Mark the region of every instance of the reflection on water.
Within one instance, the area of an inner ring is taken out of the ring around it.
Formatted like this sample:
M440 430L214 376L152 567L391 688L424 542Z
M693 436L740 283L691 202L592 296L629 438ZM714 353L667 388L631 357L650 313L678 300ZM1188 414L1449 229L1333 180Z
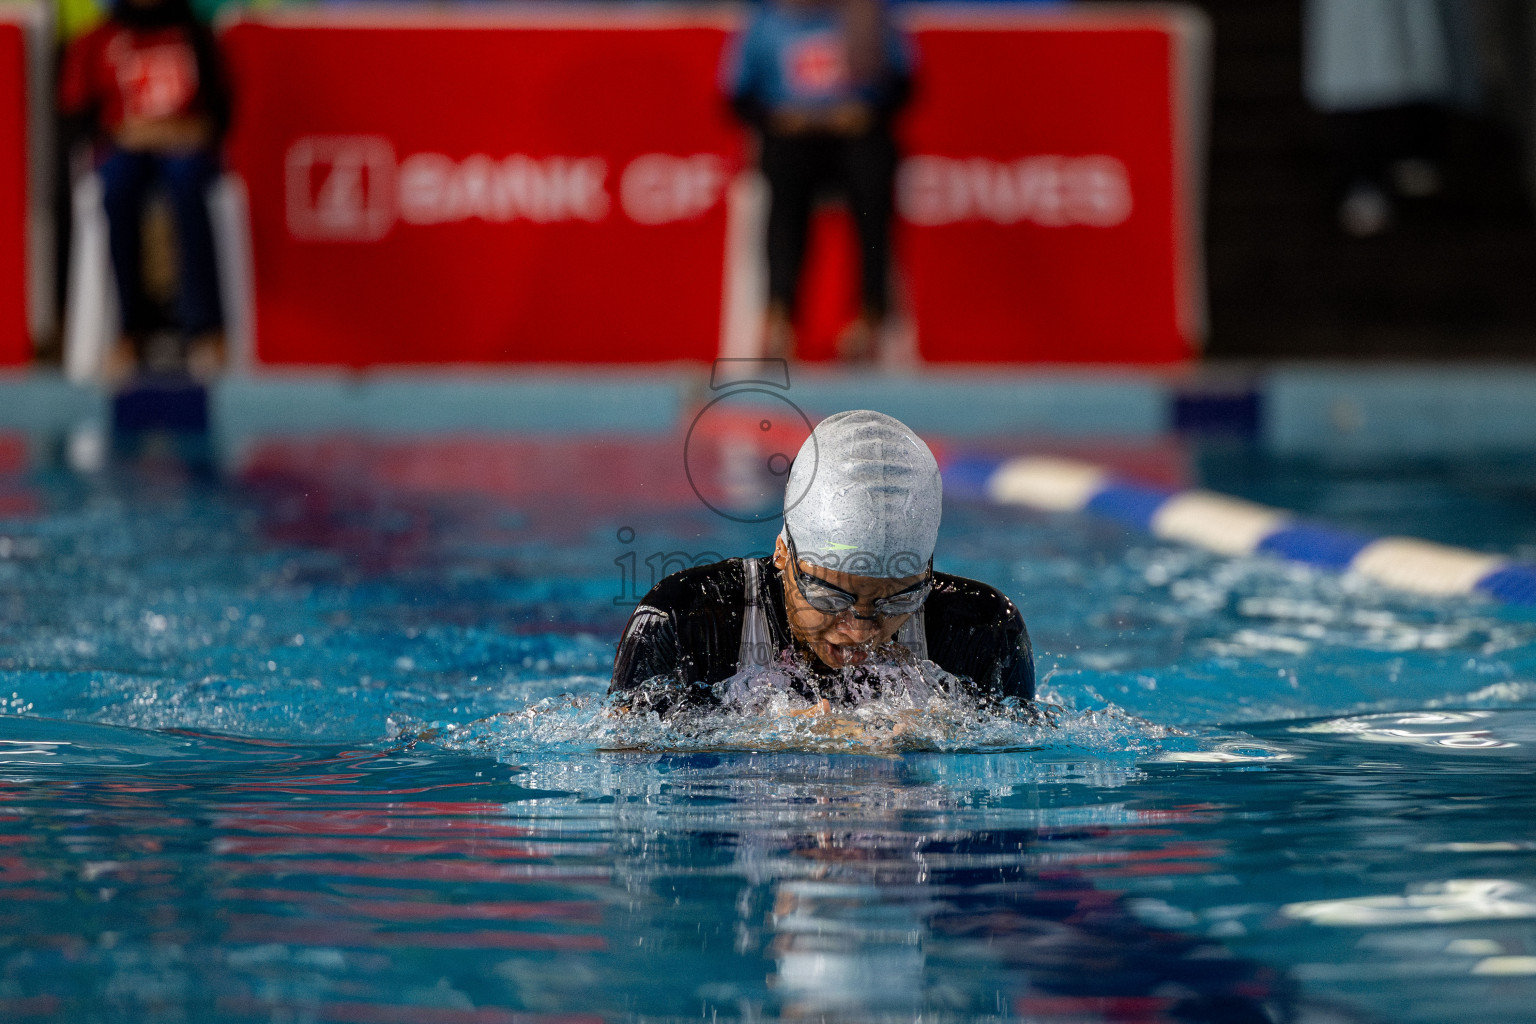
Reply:
M1524 885L1504 880L1459 879L1420 886L1405 896L1360 897L1290 904L1281 909L1288 916L1324 925L1349 926L1380 924L1391 925L1536 918L1536 892Z
M1524 767L1511 748L1476 755L1490 770L1469 778L1439 751L1409 745L1403 763L1364 762L1348 735L1277 727L1221 744L1268 753L1264 761L1148 761L1106 774L1089 751L868 757L811 754L506 752L498 759L436 749L302 747L269 741L0 716L0 1020L568 1022L649 1019L965 1020L1251 1022L1358 1020L1328 995L1392 1010L1380 1019L1521 1021L1529 1002L1535 905L1527 882L1533 845L1477 810L1495 800L1518 822L1536 810ZM1475 1019L1454 1011L1477 993ZM1361 863L1382 880L1361 883Z
M1470 710L1466 711L1423 711L1408 713L1400 712L1355 716L1293 726L1289 731L1299 734L1329 734L1365 742L1409 745L1458 751L1499 750L1531 746L1536 739L1536 713L1517 710L1507 710L1500 712Z
M1113 1020L1135 1006L1138 1017L1151 1020L1264 1020L1262 1005L1280 997L1273 972L1237 958L1217 943L1149 928L1132 915L1118 892L1095 887L1085 876L1058 862L1045 870L1032 865L1045 854L1041 844L1074 840L1075 836L1005 828L986 832L959 830L926 833L830 832L791 835L780 856L768 922L775 971L771 978L788 1016L814 1016L834 1011L911 1010L926 1007L977 1014L1009 1011L1028 1016Z
M1492 977L1520 987L1481 999L1478 1020L1519 1021L1527 1002L1536 902L1526 881L1533 844L1494 831L1442 754L1404 747L1418 762L1362 762L1348 736L1274 728L1222 746L1268 753L1264 761L1143 760L1132 772L1098 773L1092 752L903 755L899 758L801 754L524 752L484 758L418 743L411 750L296 746L270 741L0 717L0 1009L5 1020L88 1019L359 1022L670 1019L963 1020L1257 1022L1358 1020L1329 994L1398 1009L1383 1020L1454 1020L1444 1009ZM1480 799L1502 799L1516 818L1534 809L1518 760L1479 776ZM1382 879L1361 896L1357 864L1372 864Z
M1268 1021L1264 1007L1295 1002L1278 974L1208 939L1143 922L1116 880L1213 872L1222 844L1179 838L1166 827L1200 820L1203 812L1115 807L1004 807L1020 790L1007 757L977 757L968 771L931 773L919 762L804 755L606 755L519 766L461 755L294 747L271 742L0 717L0 979L3 1019L464 1021L608 1019L628 1015L866 1019L869 1014L1029 1017L1043 1020Z

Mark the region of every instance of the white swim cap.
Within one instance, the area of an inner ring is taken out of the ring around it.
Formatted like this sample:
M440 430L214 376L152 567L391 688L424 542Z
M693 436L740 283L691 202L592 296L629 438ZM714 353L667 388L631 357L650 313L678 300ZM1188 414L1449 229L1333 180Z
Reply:
M802 446L792 466L786 488L785 524L803 561L869 578L900 578L917 575L926 568L934 552L941 516L942 483L936 460L926 444L898 420L876 411L856 410L837 413L820 422Z

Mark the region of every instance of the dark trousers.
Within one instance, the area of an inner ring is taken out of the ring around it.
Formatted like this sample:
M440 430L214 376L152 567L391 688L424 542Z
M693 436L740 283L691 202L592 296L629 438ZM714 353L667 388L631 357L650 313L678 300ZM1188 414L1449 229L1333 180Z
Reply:
M104 188L104 206L109 226L110 250L124 332L136 335L155 328L155 312L144 289L142 259L142 222L150 191L158 183L164 187L173 210L179 258L177 300L178 327L189 338L223 327L214 242L207 204L207 193L218 173L217 159L210 153L200 151L171 155L112 150L98 169Z
M887 133L874 132L852 138L820 134L787 136L764 133L760 162L771 191L768 225L769 300L787 310L793 312L814 204L819 194L833 188L845 195L855 223L860 250L862 307L867 314L883 318L889 306L890 231L897 154L894 142Z

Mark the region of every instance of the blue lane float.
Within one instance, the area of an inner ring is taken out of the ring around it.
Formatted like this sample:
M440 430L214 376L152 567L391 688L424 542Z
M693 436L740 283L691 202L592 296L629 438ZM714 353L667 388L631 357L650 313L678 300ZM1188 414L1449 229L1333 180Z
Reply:
M1300 520L1291 512L1208 491L1165 489L1118 478L1101 466L1052 456L1005 459L960 458L946 468L946 481L953 491L984 496L992 501L1054 512L1089 512L1153 534L1162 539L1187 543L1226 555L1263 554L1316 567L1356 573L1399 590L1435 596L1479 594L1507 603L1536 606L1536 565L1516 563L1499 556L1407 537L1375 537Z

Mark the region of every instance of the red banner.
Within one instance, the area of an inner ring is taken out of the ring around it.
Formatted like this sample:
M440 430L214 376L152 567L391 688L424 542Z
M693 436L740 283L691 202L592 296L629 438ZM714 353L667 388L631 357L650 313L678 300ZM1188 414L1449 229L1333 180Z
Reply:
M942 16L926 20L917 33L922 62L921 85L906 124L907 153L898 182L902 258L922 357L930 361L1156 362L1184 360L1199 342L1198 268L1184 204L1187 186L1182 177L1177 19L1166 14L1132 20L1055 13L1009 26L1000 20L944 25Z
M24 365L31 357L28 318L28 254L27 121L28 97L28 72L24 29L18 24L0 21L0 365Z
M225 34L238 102L231 160L246 182L250 197L259 359L265 363L620 362L712 359L718 347L725 226L724 190L739 162L739 138L713 87L725 27L613 16L587 25L443 25L445 14L433 12L434 23L359 28L353 23L238 24Z
M627 9L573 17L560 14L401 16L386 22L320 13L238 23L224 34L238 98L230 161L246 182L250 200L258 360L268 364L705 361L718 354L722 327L730 181L742 166L742 134L726 115L716 84L721 50L733 26L723 15ZM920 61L918 99L903 128L908 153L899 182L901 274L922 356L929 361L1168 361L1186 358L1198 340L1198 276L1181 165L1178 17L1162 12L1123 18L1090 11L1034 15L923 14L914 26ZM845 278L848 267L812 258L811 268Z

